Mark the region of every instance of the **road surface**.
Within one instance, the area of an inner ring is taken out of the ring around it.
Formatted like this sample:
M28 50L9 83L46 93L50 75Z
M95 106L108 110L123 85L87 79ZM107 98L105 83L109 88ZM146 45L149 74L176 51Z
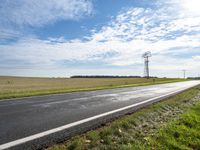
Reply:
M37 149L52 143L68 137L73 134L81 132L80 130L87 130L91 126L106 120L106 116L110 116L107 120L117 116L116 114L122 112L127 113L135 108L142 106L146 103L150 103L161 99L197 85L200 83L199 81L189 81L185 82L181 82L147 86L124 88L108 90L103 90L88 92L81 92L40 96L21 98L0 101L0 149Z

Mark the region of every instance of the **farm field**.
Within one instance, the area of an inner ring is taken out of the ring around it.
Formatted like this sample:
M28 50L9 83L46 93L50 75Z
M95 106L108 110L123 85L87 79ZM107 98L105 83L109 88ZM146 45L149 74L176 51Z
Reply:
M157 84L168 83L173 82L186 81L185 79L167 78L152 78L148 79L142 78L43 78L21 77L15 77L1 76L0 79L0 99L3 99L21 97L39 95L53 94L60 93L70 92L87 91L96 90L107 89L118 88L135 86L139 86Z

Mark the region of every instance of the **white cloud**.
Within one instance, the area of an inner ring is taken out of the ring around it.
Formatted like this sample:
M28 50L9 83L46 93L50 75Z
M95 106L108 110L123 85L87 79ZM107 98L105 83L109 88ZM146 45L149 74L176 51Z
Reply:
M200 63L200 56L194 56L192 57L194 61L199 61Z
M82 16L89 15L92 13L93 8L92 4L90 0L13 0L7 0L5 1L0 3L0 17L1 15L0 24L2 26L9 26L7 25L16 26L42 26L48 23L54 23L55 21L62 20L76 20L82 17Z
M17 31L14 31L10 29L9 30L7 29L0 29L0 40L3 39L1 40L6 39L10 38L9 39L20 37L21 33Z

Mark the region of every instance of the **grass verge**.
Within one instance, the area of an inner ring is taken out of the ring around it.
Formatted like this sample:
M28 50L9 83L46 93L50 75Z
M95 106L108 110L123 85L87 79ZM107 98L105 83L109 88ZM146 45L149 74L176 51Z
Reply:
M14 77L0 77L0 100L3 99L22 97L41 95L56 94L62 93L73 92L90 91L108 89L121 88L128 87L141 86L157 84L170 83L175 82L186 81L188 80L183 79L179 79L157 78L152 79L154 78L149 79L141 78L115 78L103 79L105 78L97 79L99 78L93 79L83 79L85 78L79 79L55 78L36 78Z
M181 116L180 119L174 122L170 123L167 127L160 130L157 135L150 137L149 140L150 146L157 149L175 149L194 150L199 150L200 148L200 102L195 105L196 106L191 107L188 111Z
M145 149L199 149L200 147L200 86L196 87L167 99L166 100L152 105L137 112L130 115L125 116L112 122L107 124L100 128L75 137L63 143L55 145L51 147L47 148L47 150L57 150L74 149L78 150L87 149L96 149L94 150L103 149L128 149L132 150Z

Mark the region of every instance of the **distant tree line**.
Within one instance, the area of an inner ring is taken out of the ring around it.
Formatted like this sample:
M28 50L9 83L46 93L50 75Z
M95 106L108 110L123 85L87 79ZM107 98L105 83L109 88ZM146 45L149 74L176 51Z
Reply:
M112 75L76 75L69 77L72 78L142 78L144 77L138 76L126 76ZM158 78L156 77L149 77L152 78Z
M188 79L199 80L200 80L200 77L188 77Z

